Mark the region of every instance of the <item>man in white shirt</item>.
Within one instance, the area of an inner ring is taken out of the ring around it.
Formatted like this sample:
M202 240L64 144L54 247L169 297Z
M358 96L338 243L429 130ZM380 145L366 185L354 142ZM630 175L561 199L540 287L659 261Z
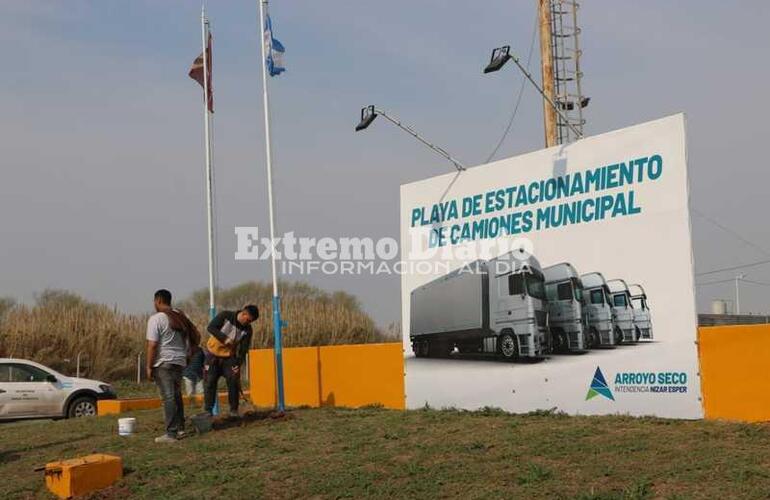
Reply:
M159 389L165 418L166 433L156 438L155 443L165 443L174 442L184 433L184 410L181 389L183 371L187 363L187 355L189 348L187 336L184 331L173 329L170 325L170 314L182 314L171 307L172 296L168 290L161 289L154 294L154 303L156 314L152 315L148 321L146 337L147 341L146 368L148 378L155 381Z

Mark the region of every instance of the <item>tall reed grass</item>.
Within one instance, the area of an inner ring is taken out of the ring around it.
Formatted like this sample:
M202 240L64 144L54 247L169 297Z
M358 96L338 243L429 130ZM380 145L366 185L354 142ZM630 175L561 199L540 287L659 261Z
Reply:
M77 356L81 352L81 374L107 380L131 378L135 375L137 354L143 351L147 314L126 314L114 308L89 302L70 292L54 290L48 290L38 295L35 305L29 306L0 300L0 338L0 357L15 357L35 360L64 373L74 375ZM282 313L288 324L284 331L284 345L288 347L377 342L397 340L397 328L392 325L383 333L363 310L355 297L344 292L330 293L303 283L282 283ZM272 347L271 285L263 283L252 282L217 291L219 309L238 309L248 303L258 304L261 313L260 318L253 326L255 332L252 347ZM206 337L208 291L200 290L187 299L175 304L186 312Z

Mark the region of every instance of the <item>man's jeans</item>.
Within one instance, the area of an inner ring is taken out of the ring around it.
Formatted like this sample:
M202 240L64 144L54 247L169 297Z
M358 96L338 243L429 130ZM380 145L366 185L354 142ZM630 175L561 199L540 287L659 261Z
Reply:
M205 366L204 384L205 394L205 411L211 413L217 397L218 397L217 390L219 378L223 376L226 379L228 391L228 399L231 415L237 415L239 407L240 387L240 375L233 373L233 367L239 365L234 357L226 358L221 358L211 355L206 357Z
M163 407L165 419L166 434L170 437L176 438L178 433L184 429L184 407L182 398L181 387L182 375L184 367L164 362L153 369L153 376L159 389Z

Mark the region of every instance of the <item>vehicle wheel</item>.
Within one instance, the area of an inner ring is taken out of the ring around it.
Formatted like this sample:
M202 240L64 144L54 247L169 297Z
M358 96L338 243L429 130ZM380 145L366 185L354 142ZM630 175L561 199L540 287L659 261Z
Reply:
M601 342L600 341L600 335L596 328L591 328L589 331L589 335L588 344L590 348L595 348L599 346Z
M416 357L424 357L422 345L422 342L414 342L412 345L413 353L414 353Z
M80 396L73 400L68 407L67 418L75 418L91 416L97 416L97 403L95 398L88 396Z
M439 357L445 358L449 358L454 349L454 344L450 342L437 342L436 345L436 355Z
M615 344L622 344L623 342L623 334L622 330L618 327L616 326L614 329L614 336Z
M501 334L498 338L498 352L505 360L513 360L519 358L519 351L518 342L513 332L507 331Z
M641 330L637 327L635 327L635 342L639 342L639 341L641 338Z
M552 343L553 341L552 348L553 352L561 353L568 352L569 348L567 333L560 329L554 332Z

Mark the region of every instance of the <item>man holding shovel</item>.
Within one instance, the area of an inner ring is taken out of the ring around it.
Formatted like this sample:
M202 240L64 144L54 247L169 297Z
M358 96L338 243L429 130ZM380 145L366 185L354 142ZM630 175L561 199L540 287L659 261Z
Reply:
M240 392L240 370L250 347L253 334L251 324L260 316L256 305L246 305L239 311L221 311L209 324L207 330L210 336L206 344L206 353L204 367L204 377L205 411L211 414L217 397L217 389L219 378L224 375L227 384L230 415L234 417L238 416Z

